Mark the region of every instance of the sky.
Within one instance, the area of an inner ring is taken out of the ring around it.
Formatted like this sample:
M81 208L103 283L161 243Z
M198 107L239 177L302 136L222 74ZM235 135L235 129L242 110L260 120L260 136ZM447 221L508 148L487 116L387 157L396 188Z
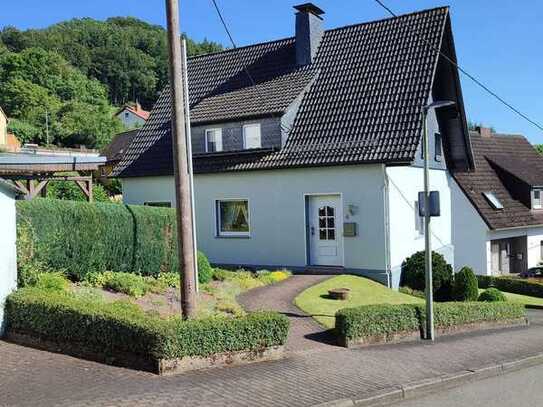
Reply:
M459 64L507 101L535 121L543 124L543 2L536 0L442 0L382 0L397 14L405 13L448 4L451 9L452 25ZM113 16L133 16L154 24L165 25L165 0L82 0L48 0L45 7L43 0L17 0L4 3L0 15L0 28L10 24L21 29L42 28L67 19L87 17L103 19ZM238 46L292 36L294 32L294 6L306 0L217 0ZM524 134L534 143L543 143L543 132L521 118L486 93L467 78L461 75L466 112L470 120L493 127L499 132ZM182 30L195 40L207 39L229 46L228 39L209 0L180 0ZM333 28L388 17L387 12L373 0L313 0L324 12L325 28Z

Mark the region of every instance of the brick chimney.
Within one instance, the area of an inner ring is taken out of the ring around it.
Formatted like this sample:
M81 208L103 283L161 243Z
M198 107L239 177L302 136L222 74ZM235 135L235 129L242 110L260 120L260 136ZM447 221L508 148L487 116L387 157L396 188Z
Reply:
M297 65L301 66L311 64L315 57L324 32L322 20L323 10L311 3L305 3L293 7L297 10L296 17L295 33L296 61Z
M480 133L481 137L489 138L492 136L492 132L490 128L486 127L484 127L480 126L479 128L478 126L478 132Z

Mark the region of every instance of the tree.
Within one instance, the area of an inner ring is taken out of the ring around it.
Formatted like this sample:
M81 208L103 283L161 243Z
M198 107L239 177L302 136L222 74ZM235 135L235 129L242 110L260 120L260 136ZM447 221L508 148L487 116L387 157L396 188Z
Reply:
M535 144L534 147L539 154L543 155L543 144Z

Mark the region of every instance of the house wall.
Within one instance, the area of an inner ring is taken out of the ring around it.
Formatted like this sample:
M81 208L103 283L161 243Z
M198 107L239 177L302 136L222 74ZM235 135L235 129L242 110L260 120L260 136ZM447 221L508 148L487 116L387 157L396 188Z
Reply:
M16 288L17 277L16 256L16 222L15 201L13 196L13 192L5 190L0 184L0 212L2 215L2 232L0 235L0 324L0 336L2 335L5 327L4 305L6 297Z
M145 120L131 112L127 110L122 110L124 111L120 112L117 116L124 126L129 129L143 126L144 123L145 125Z
M0 110L0 146L3 146L7 144L7 119L5 115L1 109Z
M305 194L323 194L338 193L342 194L343 212L346 221L357 223L358 236L344 238L344 265L348 271L367 275L386 283L384 214L385 206L384 171L381 165L354 166L275 170L212 174L196 174L195 179L195 199L198 247L205 252L213 263L299 268L307 266L305 207ZM232 238L216 237L215 201L226 198L247 198L249 202L251 238ZM173 177L123 178L123 199L126 204L142 204L147 201L174 201ZM350 215L349 206L354 209Z
M234 151L243 149L243 124L260 123L261 131L261 139L262 147L281 147L281 118L265 118L265 119L241 121L224 123L220 123L197 126L191 126L191 132L192 148L194 153L205 153L205 129L222 128L222 137L223 151Z
M418 200L418 193L423 190L423 169L418 167L387 167L386 172L388 183L389 228L390 238L390 263L393 287L398 288L401 274L401 264L407 257L418 251L424 250L423 220L418 216L418 208L415 204ZM441 216L431 218L431 225L432 237L431 241L432 249L444 255L449 264L455 264L454 248L452 242L451 195L450 186L450 176L446 170L430 170L430 189L440 191L440 198Z
M486 263L490 261L490 246L487 242L489 229L474 207L451 176L450 181L452 197L452 239L455 250L455 257L456 271L465 266L471 267L475 273L484 275L489 274L490 265Z

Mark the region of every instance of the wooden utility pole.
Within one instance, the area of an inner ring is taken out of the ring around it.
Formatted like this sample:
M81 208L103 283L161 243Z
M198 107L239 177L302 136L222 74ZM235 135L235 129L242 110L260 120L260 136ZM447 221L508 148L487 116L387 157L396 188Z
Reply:
M183 68L181 50L178 0L166 0L166 5L168 36L170 89L172 108L171 127L176 203L177 225L177 237L178 255L180 263L181 279L181 296L182 316L186 319L194 317L196 310L195 279L195 261L193 243L192 218L192 204L185 129L186 122L185 117L184 101Z

